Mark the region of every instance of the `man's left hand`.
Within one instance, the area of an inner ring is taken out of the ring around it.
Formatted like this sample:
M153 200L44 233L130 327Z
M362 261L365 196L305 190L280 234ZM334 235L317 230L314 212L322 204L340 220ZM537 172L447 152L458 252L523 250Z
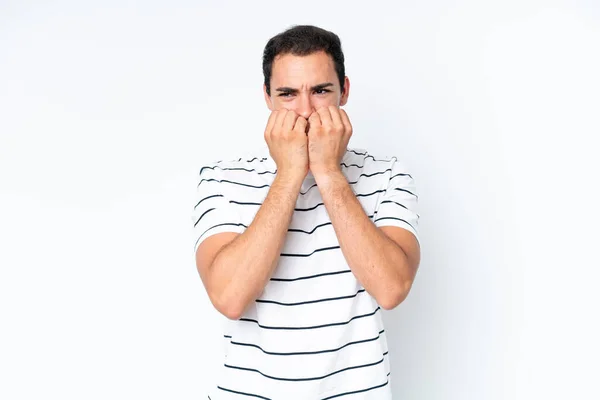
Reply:
M341 170L340 163L346 151L352 132L352 127L345 111L336 106L330 106L326 107L321 107L311 114L309 118L308 144L309 158L309 167L313 175L326 174Z

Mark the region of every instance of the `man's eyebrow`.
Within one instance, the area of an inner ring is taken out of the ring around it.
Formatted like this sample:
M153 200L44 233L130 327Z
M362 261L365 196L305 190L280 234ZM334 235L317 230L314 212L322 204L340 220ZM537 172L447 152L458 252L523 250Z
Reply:
M319 90L332 86L334 86L334 84L330 82L325 82L327 83L322 83L314 86L310 88L312 92L313 91ZM297 93L298 89L293 88L289 87L280 87L276 89L276 91L290 93Z

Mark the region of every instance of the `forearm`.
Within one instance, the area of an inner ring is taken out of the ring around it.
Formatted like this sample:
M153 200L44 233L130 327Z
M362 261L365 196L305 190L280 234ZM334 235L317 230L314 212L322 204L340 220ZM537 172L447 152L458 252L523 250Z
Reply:
M363 287L386 309L394 308L406 295L410 286L408 262L405 252L370 220L345 177L341 172L336 171L325 174L315 175L316 181L322 196L344 256L350 268Z
M221 310L227 310L225 314L236 320L241 315L250 303L260 296L277 265L294 209L302 181L299 177L289 174L278 174L275 178L264 201L252 222L242 234L221 249L215 258L211 266L211 287L216 294L215 298Z

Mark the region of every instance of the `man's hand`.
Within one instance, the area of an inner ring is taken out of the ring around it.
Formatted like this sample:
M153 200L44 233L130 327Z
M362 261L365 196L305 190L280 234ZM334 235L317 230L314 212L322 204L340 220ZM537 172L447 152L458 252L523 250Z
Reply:
M352 134L352 127L345 111L336 106L330 106L326 107L322 107L313 112L309 118L308 145L309 167L313 175L319 175L341 170L340 164Z
M308 138L306 134L307 120L297 114L293 111L285 109L280 109L271 113L264 133L264 137L272 157L275 161L278 169L278 174L296 177L301 180L307 175L309 167L308 148Z

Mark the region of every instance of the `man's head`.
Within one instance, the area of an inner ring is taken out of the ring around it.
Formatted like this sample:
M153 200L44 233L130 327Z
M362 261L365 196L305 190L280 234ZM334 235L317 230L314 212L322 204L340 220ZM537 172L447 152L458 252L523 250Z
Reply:
M265 47L263 55L264 93L267 105L271 111L285 108L293 111L307 119L312 112L320 107L329 105L342 106L346 104L349 93L349 80L345 75L344 58L339 37L333 33L317 27L308 25L297 25L271 38Z

